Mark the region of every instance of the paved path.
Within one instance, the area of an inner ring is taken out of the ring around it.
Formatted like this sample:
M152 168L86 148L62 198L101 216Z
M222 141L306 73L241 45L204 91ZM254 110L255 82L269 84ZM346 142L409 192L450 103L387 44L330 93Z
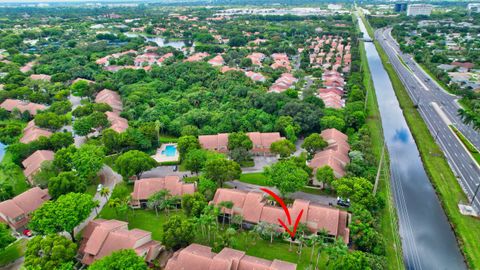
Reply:
M0 270L17 270L22 268L24 261L24 256L22 256L15 261L5 266L1 267L0 266Z
M74 231L76 236L91 220L96 218L98 214L103 208L110 197L113 190L116 184L120 183L122 181L122 176L115 172L108 166L104 164L104 166L99 173L100 177L101 177L101 181L104 186L105 187L109 188L110 192L107 197L102 197L98 191L95 195L94 199L99 201L99 207L93 209L89 217L83 222L76 227Z
M324 205L336 205L336 197L324 195L318 195L299 191L292 193L287 196L292 199L298 199L309 200L309 201ZM226 182L226 184L240 190L249 191L259 191L263 186L245 183L236 180ZM267 188L277 194L281 194L276 188L272 187Z

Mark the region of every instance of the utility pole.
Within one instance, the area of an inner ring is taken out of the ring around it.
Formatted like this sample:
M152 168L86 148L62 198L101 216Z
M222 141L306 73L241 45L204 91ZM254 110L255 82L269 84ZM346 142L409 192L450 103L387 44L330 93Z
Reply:
M386 146L385 141L382 148L382 152L378 168L373 191L373 195L375 196L377 191L379 180L381 170L384 158L385 148Z

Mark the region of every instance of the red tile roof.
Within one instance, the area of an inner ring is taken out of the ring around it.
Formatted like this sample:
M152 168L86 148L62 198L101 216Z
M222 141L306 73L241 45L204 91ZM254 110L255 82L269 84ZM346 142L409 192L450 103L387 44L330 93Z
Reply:
M102 89L97 95L95 99L96 104L97 103L105 103L111 106L113 110L113 111L118 113L122 111L123 105L122 107L122 102L119 94L116 92L112 90L106 89Z
M6 110L11 112L12 111L16 108L21 112L28 111L32 115L36 115L38 110L39 111L47 109L47 106L40 104L24 101L13 99L5 99L0 105L0 107Z
M279 218L285 222L286 217L282 208L274 206L267 205L264 199L264 194L259 192L249 192L236 189L229 189L219 188L216 193L211 203L217 205L224 201L231 201L234 205L232 209L221 208L221 211L232 215L242 215L244 221L251 223L265 222L279 225L279 231L283 230L278 221ZM341 236L346 243L349 243L348 214L346 211L342 211L338 209L314 204L309 201L297 199L289 209L290 213L294 216L298 215L303 208L304 212L301 222L306 223L311 232L316 233L324 229L328 231L330 235L337 237Z
M34 80L38 80L49 81L51 80L51 76L50 75L42 74L32 74L31 76L30 74L30 79Z
M223 58L220 54L217 55L208 61L208 63L212 65L213 66L221 66L226 63L225 62Z
M176 195L180 196L184 194L193 194L195 191L195 185L192 183L183 183L178 176L173 175L169 176L165 176L164 178L146 178L135 181L134 185L134 189L130 196L132 197L131 204L134 206L139 206L141 200L147 200L150 196L159 191L165 189L169 191L171 195Z
M18 229L24 226L28 222L29 218L29 214L34 211L38 208L46 201L50 199L50 197L47 190L43 190L38 187L34 187L18 195L12 199L4 201L0 203L0 222L6 223L13 229Z
M53 133L44 129L40 128L35 125L34 120L31 120L24 129L22 137L20 138L20 142L25 144L39 139L41 137L50 137Z
M249 270L296 270L296 264L291 263L275 259L276 260L271 261L247 255L242 251L226 248L222 249L218 254L212 252L210 247L197 244L192 244L187 247L174 253L173 257L168 260L165 270Z
M128 124L128 120L119 116L117 113L108 111L105 113L109 122L110 122L111 126L110 128L119 133L121 133L128 129L129 125Z
M29 157L22 161L22 164L25 169L24 171L24 175L28 178L38 171L41 167L42 163L45 161L52 161L54 158L54 153L53 151L45 150L37 150L31 155Z
M325 141L327 141L329 145L326 149L315 154L315 155L308 165L316 171L317 169L325 166L329 166L333 169L335 177L339 178L344 176L346 174L345 167L350 161L348 154L350 147L347 141L348 140L348 136L334 128L330 128L322 131L321 135Z
M264 153L270 153L270 145L274 142L284 139L278 132L265 133L255 132L250 132L245 134L249 137L253 144L252 152L257 154ZM228 133L221 133L216 135L203 135L199 136L199 142L202 148L223 153L228 153Z
M126 222L115 220L110 220L96 219L89 223L84 230L82 242L79 249L79 253L83 256L81 261L85 264L89 265L95 261L109 255L113 252L123 249L133 249L139 256L144 257L146 261L151 261L157 257L161 249L161 245L156 241L152 241L151 232L137 229L128 230L128 225Z

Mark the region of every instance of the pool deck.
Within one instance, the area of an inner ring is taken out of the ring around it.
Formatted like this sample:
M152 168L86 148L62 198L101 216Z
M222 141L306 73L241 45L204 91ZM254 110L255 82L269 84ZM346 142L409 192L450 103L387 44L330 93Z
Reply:
M166 150L166 147L170 145L172 145L176 147L177 145L173 143L169 143L165 144L161 144L163 145L159 148L157 150L156 154L151 157L160 163L165 162L172 162L179 161L179 152L177 151L175 152L175 156L168 156L164 154L162 154L162 151Z

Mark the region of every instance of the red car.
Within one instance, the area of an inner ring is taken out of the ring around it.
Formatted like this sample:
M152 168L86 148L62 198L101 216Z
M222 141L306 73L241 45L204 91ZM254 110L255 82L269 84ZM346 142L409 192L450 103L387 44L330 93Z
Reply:
M24 231L23 229L23 235L29 237L33 236L32 235L32 233L29 229L25 229Z

